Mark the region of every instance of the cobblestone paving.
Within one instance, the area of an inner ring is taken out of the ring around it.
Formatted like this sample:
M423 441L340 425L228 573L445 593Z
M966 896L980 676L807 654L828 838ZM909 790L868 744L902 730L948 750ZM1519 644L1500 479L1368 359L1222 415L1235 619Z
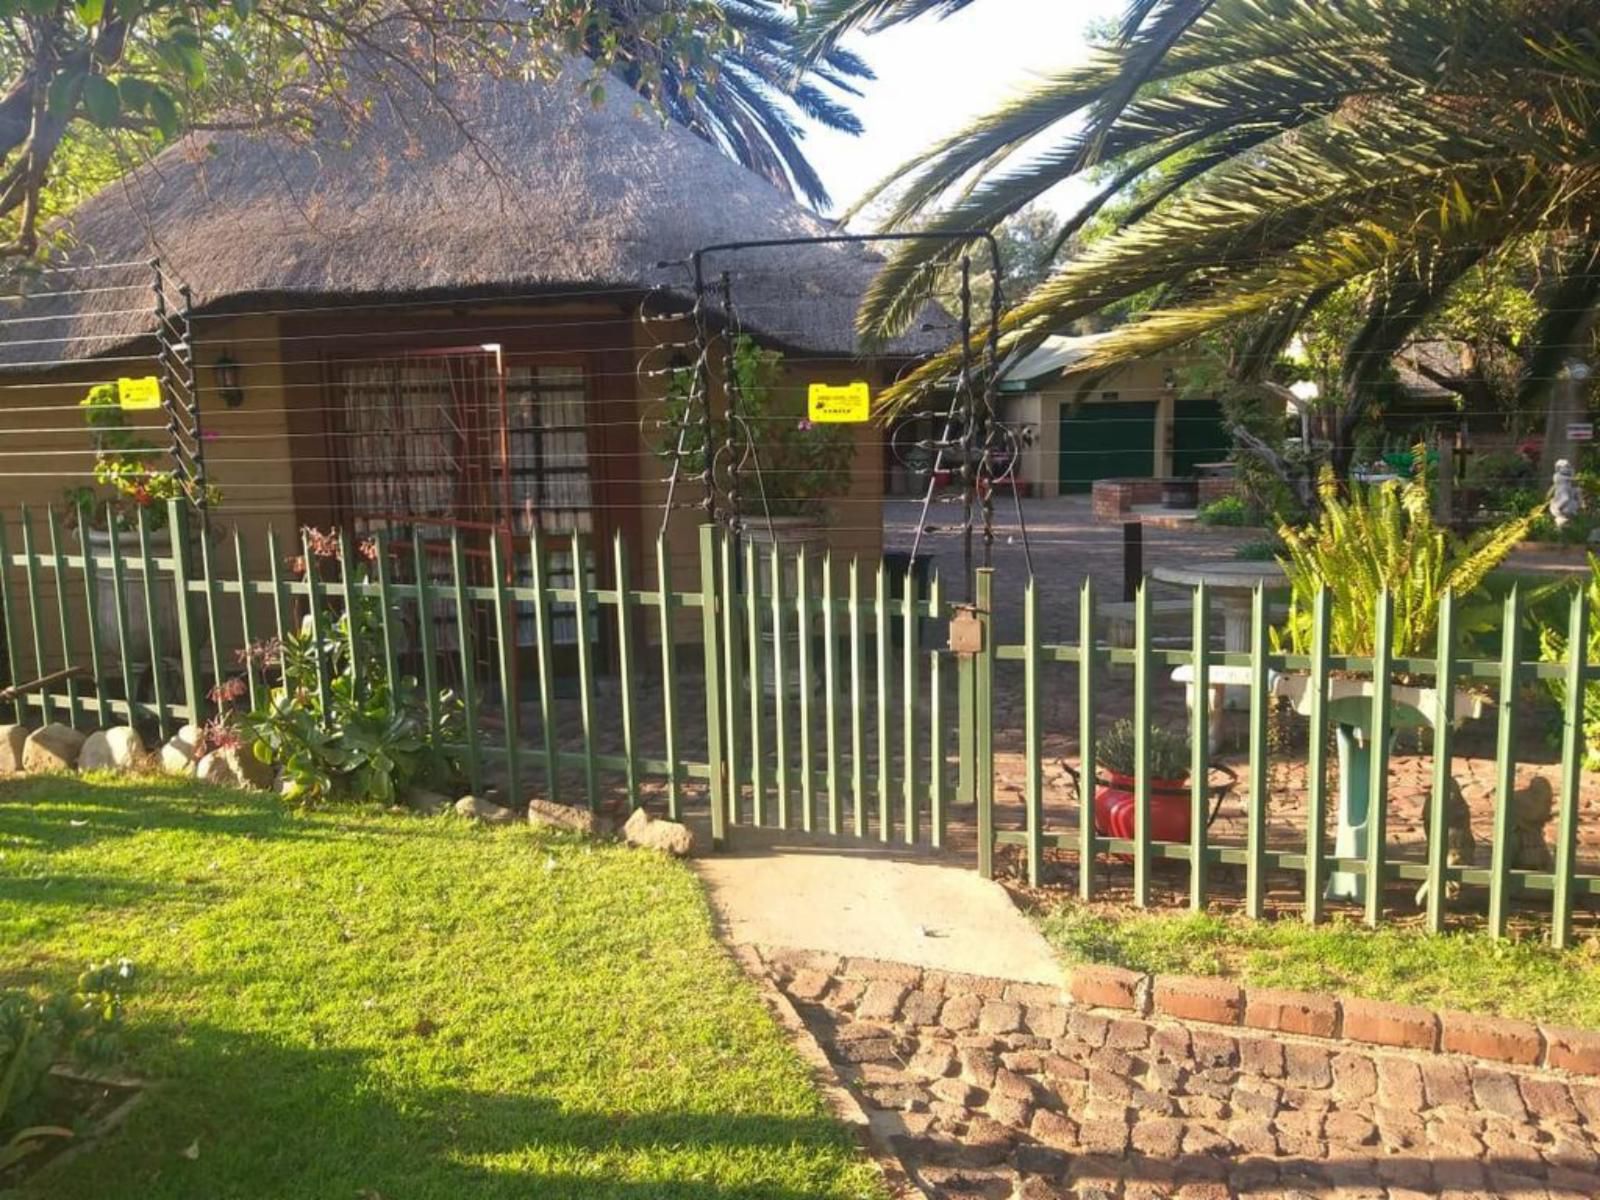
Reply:
M1270 1034L1073 1005L1060 989L791 951L772 951L764 963L867 1112L875 1133L927 1196L952 1200L1513 1200L1585 1200L1600 1195L1600 1085L1556 1072L1517 1069L1452 1054L1394 1052L1358 1043Z

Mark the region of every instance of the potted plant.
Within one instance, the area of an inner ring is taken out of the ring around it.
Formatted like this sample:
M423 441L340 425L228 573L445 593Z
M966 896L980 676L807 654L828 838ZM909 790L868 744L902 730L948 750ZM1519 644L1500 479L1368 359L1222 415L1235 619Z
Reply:
M1190 790L1188 783L1191 755L1188 736L1154 725L1148 730L1149 768L1152 777L1148 836L1157 841L1188 842L1192 831ZM1096 833L1102 836L1131 839L1135 833L1136 726L1132 720L1120 719L1096 742L1096 762L1101 772L1094 795L1094 818Z
M729 408L713 414L709 424L699 419L695 395L695 371L686 367L671 373L658 456L670 461L677 457L680 472L694 477L709 474L723 502L738 518L743 539L758 550L756 579L746 584L769 596L773 583L766 556L772 548L790 552L826 544L826 500L847 490L856 441L850 425L818 424L808 419L806 387L785 384L782 353L760 347L750 336L741 334L733 336L727 394ZM783 553L780 568L784 590L792 597L799 583L795 556ZM758 666L763 689L770 694L776 689L771 667L776 653L769 649ZM799 632L785 632L786 661L796 663ZM775 649L768 604L762 604L763 642ZM798 678L790 675L789 689L798 688Z
M140 517L149 531L152 557L170 557L172 550L168 501L182 497L197 499L192 485L175 470L153 467L162 451L137 437L129 426L114 385L96 385L80 402L95 454L94 485L66 489L67 520L77 530L86 553L96 558L96 625L100 642L115 662L124 651L136 670L142 670L151 660L151 638L146 609L139 595L142 586L137 578L125 579L128 598L120 626L109 558L113 550L127 561L140 554ZM155 614L160 644L169 649L177 647L178 630L175 607L160 603ZM203 498L210 505L221 500L220 490L208 485ZM127 647L121 645L119 629L127 631ZM126 681L130 696L135 691L133 680Z
M746 334L733 337L730 378L726 392L733 410L714 413L709 425L696 418L693 369L681 368L671 374L666 401L667 412L656 454L667 461L678 458L680 472L695 477L709 472L718 491L739 517L746 537L757 544L795 546L823 541L828 497L841 495L848 486L856 441L849 426L814 423L808 419L806 391L801 385L784 386L783 353L763 348Z
M1389 589L1392 605L1390 649L1398 657L1430 657L1435 654L1439 612L1447 592L1466 601L1527 533L1538 512L1515 517L1464 540L1434 521L1428 460L1419 445L1410 478L1344 491L1326 469L1318 485L1323 507L1315 522L1299 529L1284 524L1279 530L1291 596L1286 626L1273 634L1276 649L1300 656L1311 652L1315 599L1324 586L1331 591L1329 645L1331 654L1370 658L1376 647L1377 604L1383 588ZM1342 673L1330 678L1325 710L1336 729L1339 766L1339 797L1335 855L1361 859L1366 853L1371 748L1367 732L1376 680ZM1393 730L1433 725L1440 707L1436 689L1410 677L1385 681L1393 703ZM1314 698L1307 673L1280 675L1275 691L1290 698L1298 712L1308 716ZM1468 603L1457 611L1464 634L1493 625L1499 606ZM1348 872L1333 872L1327 893L1331 898L1361 899L1363 876ZM1481 715L1484 700L1476 694L1457 688L1450 709L1454 722Z

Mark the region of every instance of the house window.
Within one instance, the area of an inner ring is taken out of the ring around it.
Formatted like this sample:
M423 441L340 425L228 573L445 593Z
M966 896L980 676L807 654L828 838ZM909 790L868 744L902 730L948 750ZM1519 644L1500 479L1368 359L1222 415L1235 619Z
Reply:
M536 526L547 542L550 586L570 589L574 583L570 536L594 531L593 490L589 449L587 380L576 366L507 364L502 377L500 356L473 349L341 362L333 368L344 437L337 463L349 509L347 520L362 535L384 529L403 547L421 534L428 578L442 588L454 583L450 539L453 531L464 541L471 585L490 584L489 538L505 538L517 585L532 584L528 536ZM576 644L576 621L571 603L552 606L552 635L558 646ZM441 596L435 622L440 650L454 650L456 636L449 603ZM531 604L519 604L516 639L520 646L533 646L536 637ZM585 566L589 584L595 586L595 554L590 550ZM590 627L600 626L596 609Z

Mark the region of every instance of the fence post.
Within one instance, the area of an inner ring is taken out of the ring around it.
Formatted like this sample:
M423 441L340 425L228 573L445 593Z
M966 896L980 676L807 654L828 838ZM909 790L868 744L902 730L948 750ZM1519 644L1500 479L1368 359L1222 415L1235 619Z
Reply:
M20 644L17 634L17 620L10 584L12 561L5 532L5 521L0 517L0 626L3 630L5 642L5 661L9 685L13 686L23 681L17 662ZM19 695L10 706L16 723L24 723L26 711L23 698ZM116 542L113 533L112 544L115 558ZM124 637L122 644L127 645Z
M1443 932L1446 884L1445 879L1449 836L1447 803L1452 782L1452 732L1454 717L1455 638L1456 633L1454 592L1447 589L1442 599L1437 632L1436 702L1434 724L1432 790L1428 801L1429 809L1427 855L1428 867L1426 907L1427 930L1431 933Z
M979 848L979 873L985 879L993 877L994 824L993 805L993 680L994 646L992 612L992 594L993 572L991 568L982 568L976 574L975 599L981 634L981 644L976 657L974 676L974 734L975 760L974 764Z
M1079 805L1079 895L1085 901L1093 898L1095 879L1096 834L1094 820L1094 798L1096 783L1096 742L1095 711L1096 644L1095 639L1096 599L1092 575L1086 575L1080 595L1079 632L1079 744L1080 750Z
M1498 699L1499 715L1496 748L1496 799L1494 815L1488 922L1490 938L1505 938L1512 894L1510 842L1513 831L1513 808L1516 777L1515 728L1520 709L1520 626L1522 610L1519 588L1514 584L1506 599L1502 627L1503 648Z
M1191 617L1192 645L1191 764L1190 906L1196 913L1206 909L1209 873L1208 842L1210 749L1209 610L1210 596L1203 578L1193 592Z
M519 691L516 664L516 614L507 592L507 565L502 548L502 537L498 529L490 535L491 572L493 577L495 638L504 723L504 740L506 755L507 804L519 804L523 798L519 757L521 745ZM389 628L387 613L387 589L384 585L385 603L384 631L386 661L393 662L392 651L388 650ZM382 561L383 551L381 541L378 545L378 561ZM386 574L380 571L380 582L386 580ZM347 602L354 604L353 592Z
M1136 595L1135 623L1134 704L1135 748L1134 813L1135 852L1134 857L1134 904L1141 908L1149 906L1152 853L1150 844L1151 780L1151 753L1149 733L1152 722L1152 692L1154 665L1151 646L1152 600L1148 580L1140 582Z
M189 586L190 577L188 525L186 501L176 498L169 500L169 526L172 532L171 545L174 568L174 583L183 679L190 723L197 726L202 725L201 697L203 693ZM308 558L308 573L314 568Z
M1306 842L1305 893L1304 917L1307 923L1315 925L1322 920L1326 886L1324 829L1326 824L1329 664L1332 596L1326 584L1319 588L1314 604L1310 686L1312 693L1308 748L1308 814Z
M1030 576L1025 587L1024 604L1025 677L1024 681L1026 788L1027 875L1030 886L1039 886L1043 872L1043 832L1042 739L1039 706L1039 681L1042 655L1038 625L1038 596L1036 579Z
M1246 914L1254 919L1264 916L1265 876L1266 812L1268 800L1268 718L1269 710L1265 589L1258 584L1252 596L1251 661L1249 749L1249 778L1246 841Z
M1370 772L1367 817L1367 856L1365 910L1365 922L1374 929L1381 923L1386 878L1388 771L1393 722L1391 679L1393 671L1393 598L1387 587L1380 593L1375 616L1375 643L1373 653L1373 713L1370 725Z
M726 842L727 765L722 754L722 698L720 691L722 668L720 649L719 595L717 566L718 532L714 525L707 523L700 526L700 556L702 603L702 620L705 675L709 796L713 849L724 849ZM753 680L751 687L760 686Z
M1555 880L1553 898L1552 946L1564 950L1570 943L1580 784L1585 752L1584 716L1588 668L1588 595L1585 587L1575 589L1570 613L1567 649L1568 661L1564 703L1559 806L1555 854Z

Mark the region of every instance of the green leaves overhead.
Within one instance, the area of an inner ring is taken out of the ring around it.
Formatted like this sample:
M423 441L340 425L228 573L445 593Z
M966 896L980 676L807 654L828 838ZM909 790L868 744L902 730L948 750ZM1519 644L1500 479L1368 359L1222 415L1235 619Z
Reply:
M51 163L93 142L98 157L130 165L185 130L218 125L312 137L326 121L356 122L381 99L401 107L455 109L462 80L502 76L549 82L564 75L574 94L599 107L620 84L647 104L789 192L824 204L827 190L802 150L803 116L843 132L861 129L849 101L870 72L857 55L838 49L802 62L798 19L786 0L677 0L669 5L620 0L552 0L524 6L488 0L436 0L423 4L354 0L0 0L0 261L39 250L41 221L61 212L66 194L82 194ZM49 122L32 121L41 90ZM572 70L576 54L590 59L590 72Z
M1380 318L1415 322L1444 300L1461 268L1529 234L1583 240L1600 216L1600 4L1592 0L1411 0L1342 4L1300 0L1134 0L1120 28L1080 65L1061 71L903 164L860 202L887 206L886 229L945 231L994 225L1067 181L1091 184L1081 210L1066 223L1063 241L1094 220L1103 232L1006 316L1009 347L1022 348L1145 293L1159 296L1156 307L1110 331L1083 365L1087 373L1200 337L1230 323L1293 310L1306 296L1361 280L1368 285ZM964 249L928 241L904 244L892 257L859 317L864 337L899 333L921 308L932 269ZM886 21L908 4L817 5L839 23ZM890 402L949 369L947 357L888 397Z

